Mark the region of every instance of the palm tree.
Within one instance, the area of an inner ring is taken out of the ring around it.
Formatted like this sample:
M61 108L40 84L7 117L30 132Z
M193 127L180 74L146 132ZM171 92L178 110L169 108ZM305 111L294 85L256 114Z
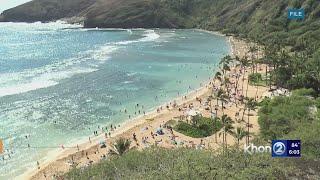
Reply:
M217 106L219 106L219 102L218 104L219 100L220 100L222 107L222 113L224 116L224 105L227 101L228 102L229 97L227 96L224 90L220 88L217 92L216 94L217 102Z
M245 96L247 99L248 95L248 91L250 80L249 75L248 73L247 79L246 92Z
M264 65L265 64L266 65L265 69L265 73L266 85L267 86L271 87L271 77L270 72L268 77L268 73L270 71L270 67L272 63L272 59L274 56L273 52L269 46L265 46L264 51L264 56L262 60ZM269 67L269 71L268 70Z
M235 92L236 94L238 89L239 79L240 75L237 73L236 74L236 83L235 88ZM241 67L241 64L240 59L237 55L234 60L235 60L236 65L237 69L240 65ZM237 106L237 101L236 103L236 108Z
M233 60L231 56L229 55L227 55L221 59L219 63L219 65L225 65L223 64L229 65Z
M221 67L224 77L226 74L226 72L231 70L229 64L223 64L223 66Z
M194 115L191 119L192 125L195 126L197 125L200 119L200 115L196 115L195 117Z
M221 74L217 73L219 74L216 73L216 76L219 78L220 77L219 81L221 82L221 81L226 79L226 72L229 71L230 71L230 64L233 60L230 55L226 55L228 56L223 57L219 63L220 67L221 72L222 70L222 74L220 73ZM225 85L228 83L224 81L222 83Z
M256 110L257 106L257 103L254 98L246 98L245 106L245 110L246 109L248 110L247 119L247 133L248 131L247 138L247 144L251 143L250 142L249 133L250 135L250 111L252 111Z
M237 140L237 144L239 148L240 141L245 137L248 136L248 132L246 131L245 130L243 127L238 127L234 130L236 131L233 131L232 136Z
M221 72L217 71L219 72L216 72L215 77L214 75L215 79L216 79L221 82L220 83L222 82L222 76Z
M239 59L239 60L241 68L242 69L250 65L249 61L248 61L247 57L246 57ZM244 84L245 72L243 73L242 82L242 93L243 95L244 86L243 88Z
M227 115L223 115L220 120L221 120L222 126L222 132L219 133L219 135L220 137L222 133L223 143L223 148L227 148L227 134L232 134L233 131L232 131L234 127L233 128L234 121Z
M109 154L116 155L120 155L120 156L127 152L130 148L130 144L131 144L130 140L122 138L118 138L114 144L113 149L110 149Z
M255 69L256 69L256 71L258 70L254 67L256 67L256 61L254 56L257 50L258 50L256 46L254 45L255 46L250 46L249 48L249 52L251 55L252 69L253 74Z
M217 127L217 122L220 120L219 117L216 116L214 119L214 130L215 128L217 133L218 130ZM215 135L215 141L217 144L218 139L217 141L217 134L216 132Z
M212 104L213 98L212 94L211 96L208 97L208 101L210 102L210 110L212 116L213 113ZM214 118L213 116L212 119L214 120L213 125L215 130L217 127L217 108L215 112L216 113ZM217 133L215 133L215 141L217 144Z

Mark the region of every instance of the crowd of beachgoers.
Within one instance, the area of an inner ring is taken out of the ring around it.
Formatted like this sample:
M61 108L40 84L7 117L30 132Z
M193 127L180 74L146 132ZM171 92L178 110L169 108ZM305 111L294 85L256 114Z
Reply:
M268 96L268 87L260 87L248 84L247 77L252 70L251 67L237 66L231 66L230 71L224 75L229 82L227 87L216 77L209 77L209 82L206 84L201 84L201 88L193 91L186 95L181 96L157 108L152 112L145 112L142 104L135 104L135 115L140 115L136 118L128 114L130 120L124 124L114 124L103 127L98 126L96 130L93 131L93 135L88 138L87 142L76 145L72 148L61 147L61 152L57 155L46 161L41 162L37 161L34 168L22 176L23 178L38 179L49 179L53 177L57 177L75 167L80 168L84 168L100 161L108 158L110 150L114 149L114 144L119 137L130 140L130 149L144 149L153 146L168 148L184 147L189 148L218 150L226 141L229 146L238 142L233 136L226 136L223 138L217 138L217 134L221 132L221 130L210 136L201 138L192 138L176 131L167 123L170 121L184 121L188 122L192 116L199 115L205 117L219 117L226 115L232 118L235 122L234 127L244 126L250 129L251 134L259 133L259 129L256 110L250 113L245 113L244 97L249 97L258 101L263 97ZM249 44L233 37L229 37L232 50L232 57L236 57L253 56L249 54ZM223 87L228 96L228 101L224 102L220 101L215 102L211 97ZM257 72L264 72L264 64L258 64ZM250 116L250 123L243 124L243 118ZM126 109L122 109L121 113L128 113ZM240 143L246 143L242 139Z

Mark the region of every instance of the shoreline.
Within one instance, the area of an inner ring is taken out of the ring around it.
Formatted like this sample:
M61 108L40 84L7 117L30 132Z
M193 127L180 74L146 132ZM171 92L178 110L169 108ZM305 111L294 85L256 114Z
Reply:
M152 107L153 110L146 112L146 115L139 115L130 119L128 119L118 124L121 126L116 130L112 132L112 137L121 135L132 128L142 124L145 122L145 119L151 119L157 116L168 113L166 111L162 111L159 115L156 110L160 106L164 107L171 102L176 102L178 106L189 102L190 101L194 100L197 96L201 96L207 92L207 89L204 87L210 82L205 82L203 86L193 90L185 93L178 97L173 98L169 101L163 103L157 106ZM60 148L48 151L45 156L39 160L40 165L45 167L51 163L59 159L65 158L74 153L77 145L85 150L89 149L98 144L100 140L104 138L104 134L100 134L97 136L90 136L92 143L88 143L88 139L84 136L80 138L65 145L67 147L73 147L71 148L67 148L63 150ZM37 174L36 164L33 168L30 168L22 174L16 177L18 179L31 179L31 177ZM202 31L208 33L216 35L223 36L223 34L216 34L212 32L199 29L193 29L197 31ZM185 95L188 98L182 100ZM229 45L230 51L232 51L230 44ZM109 28L104 29L99 30L109 30ZM229 41L227 38L226 40L228 43ZM120 29L123 30L128 30L126 29ZM136 28L139 29L141 28Z
M38 179L43 177L44 171L46 175L50 171L51 165L60 161L64 161L74 156L79 156L80 152L76 150L76 147L71 149L59 150L59 149L49 152L44 161L40 162L41 167L39 170L35 168L37 167L31 168L21 175L16 178L18 179ZM174 113L172 115L171 110L164 109L159 113L155 110L147 112L145 116L141 115L129 120L122 122L120 128L117 128L117 130L112 132L112 137L107 139L108 145L112 143L112 139L118 138L120 136L129 136L130 138L131 130L143 125L148 125L150 122L145 119L153 119L160 118L164 115L167 120L173 119L169 117L171 117ZM182 96L172 99L171 102L176 101L178 107L196 101L196 98L205 96L206 94L210 94L211 90L209 86L209 82L214 78L210 77L210 81L205 84L201 87L197 89L187 93ZM98 146L99 146L99 140L104 139L104 134L100 134L99 136L94 137L91 139L92 143L91 143L84 139L80 139L74 143L70 143L74 146L78 144L82 151L90 151ZM234 37L222 35L226 37L226 41L228 41L230 49L230 55L233 56L240 50L236 46ZM209 31L196 29L197 30L217 35L216 32ZM163 104L162 106L168 105L170 101ZM184 96L188 97L185 99L182 97ZM160 124L162 123L160 120Z
M104 134L98 134L100 135L91 137L92 144L87 141L89 140L84 137L65 146L71 147L70 146L75 148L62 150L61 149L57 149L49 151L44 161L40 162L44 168L54 161L65 158L75 153L74 149L75 149L78 144L83 150L87 150L93 147L98 145L99 141L104 138ZM155 110L150 111L145 113L147 115L140 115L129 120L126 120L120 123L119 122L120 127L112 133L111 139L121 135L129 130L146 122L146 119L152 119L158 116L164 115L169 111L165 110L161 111L163 112L157 113L156 108L160 106L155 106ZM209 91L205 87L201 87L184 94L180 97L177 97L168 102L166 102L160 105L161 106L164 107L171 102L176 101L177 105L180 106L196 99L196 97L201 96ZM28 170L24 173L16 178L21 180L28 179L32 179L32 177L38 173L38 171L35 166L34 168ZM182 100L183 96L185 96L188 98ZM52 158L47 158L49 156ZM41 167L40 171L43 169Z

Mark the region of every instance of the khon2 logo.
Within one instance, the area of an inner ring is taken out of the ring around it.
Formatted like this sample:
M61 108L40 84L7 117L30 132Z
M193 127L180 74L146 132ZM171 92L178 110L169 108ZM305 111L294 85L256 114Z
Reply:
M301 157L301 141L299 140L272 140L272 145L262 146L257 146L251 143L250 145L244 144L244 152L251 155L257 153L269 153L273 156L271 157Z
M272 140L272 157L301 157L301 141L299 140Z

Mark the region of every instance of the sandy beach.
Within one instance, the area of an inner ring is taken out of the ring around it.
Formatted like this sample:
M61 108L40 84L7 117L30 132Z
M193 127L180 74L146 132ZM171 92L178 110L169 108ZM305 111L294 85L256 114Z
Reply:
M205 138L192 138L184 135L173 130L173 135L170 130L162 127L170 120L180 120L191 104L195 110L200 111L203 117L211 117L211 110L206 110L208 105L204 103L212 93L214 86L218 86L219 82L212 77L207 84L185 96L179 97L163 105L156 110L137 117L118 126L111 131L111 136L98 132L99 135L90 137L90 139L80 141L72 146L72 148L58 149L48 154L48 159L39 162L39 167L36 163L28 171L16 179L51 179L57 175L61 175L72 168L72 164L76 164L78 168L85 167L92 163L99 162L103 156L108 154L109 149L117 138L123 137L132 140L131 148L143 149L154 145L167 148L183 147L212 149L216 150L220 148L222 143L222 138L218 136L217 143L215 138L216 134ZM231 55L236 56L243 57L248 54L249 45L245 42L232 37L228 37L232 50ZM238 121L239 117L237 113L241 114L244 108L243 104L227 103L223 112L233 118L236 122L235 127L244 125ZM266 87L259 87L248 85L248 97L255 97L259 100L267 91ZM250 131L254 134L259 132L258 118L255 111L250 114ZM245 69L241 74L239 83L239 87L247 87L247 81L241 81L243 78L246 79L251 69ZM235 82L235 78L231 75L240 71L239 67L232 67L230 73L230 81ZM152 137L152 134L159 128L163 128L164 135L159 135ZM232 145L236 142L233 136L228 135L227 138L228 145ZM107 148L100 148L100 141L106 141ZM221 116L223 107L219 106L217 115ZM135 134L137 139L137 143L133 141L133 134ZM175 141L180 143L171 143L174 135ZM258 68L263 71L263 64ZM249 115L245 114L245 118Z

